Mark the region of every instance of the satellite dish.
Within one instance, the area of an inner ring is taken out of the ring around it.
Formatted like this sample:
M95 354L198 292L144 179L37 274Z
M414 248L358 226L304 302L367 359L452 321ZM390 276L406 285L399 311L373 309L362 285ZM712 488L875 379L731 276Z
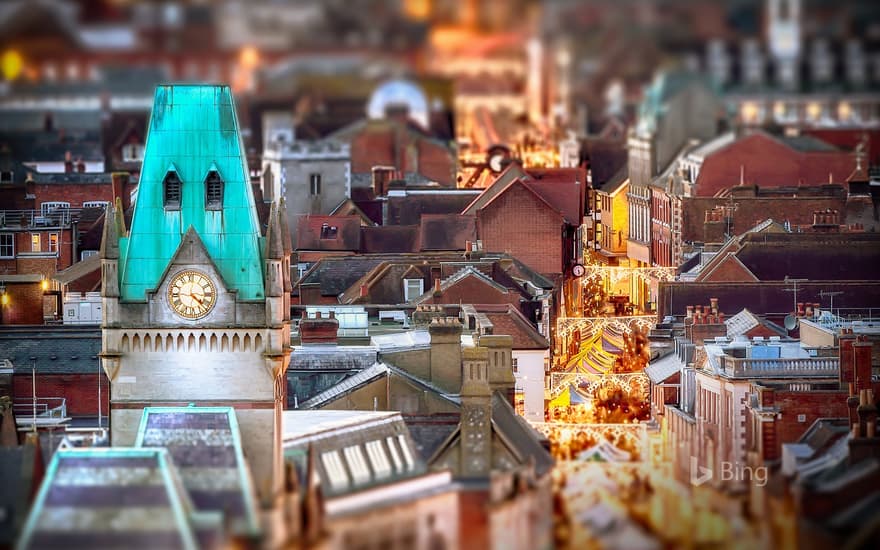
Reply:
M798 325L798 321L796 316L789 314L784 319L784 325L787 330L791 330L795 329Z

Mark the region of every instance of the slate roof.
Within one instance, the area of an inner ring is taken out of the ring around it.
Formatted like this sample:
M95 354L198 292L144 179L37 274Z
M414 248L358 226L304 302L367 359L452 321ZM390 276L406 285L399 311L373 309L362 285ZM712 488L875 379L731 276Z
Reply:
M168 452L164 449L106 448L62 449L55 452L42 485L30 513L18 547L23 549L38 548L92 548L103 547L193 549L200 546L191 516L193 509Z
M659 384L680 370L683 366L677 354L670 353L656 360L652 360L645 369L645 373L654 384Z
M422 214L420 225L420 250L465 250L466 241L476 241L476 220L474 216L462 215L457 213L447 214Z
M852 280L876 280L878 276L876 266L880 265L880 235L867 233L846 233L833 235L805 233L779 233L781 234L746 235L741 248L735 256L761 281L782 280L786 277L841 281Z
M243 451L240 432L234 409L230 407L148 407L144 410L135 445L142 448L167 448L184 486L196 510L224 514L224 520L236 535L257 536L260 532L260 523L252 479Z
M384 260L380 257L362 256L340 258L326 257L322 259L306 272L298 284L302 285L309 284L319 284L321 288L321 295L328 296L337 296L346 290L367 272Z
M100 368L98 355L101 351L101 328L63 327L48 327L20 329L6 327L0 334L0 360L7 359L12 362L15 374L30 374L35 357L37 374L96 374Z
M292 352L289 370L322 370L330 368L337 370L361 370L369 367L376 363L378 352L377 348L369 346L308 345L310 346L295 346Z
M416 449L423 460L428 461L452 433L457 430L460 419L460 413L437 413L426 415L414 415L408 414L404 415L404 419L413 439Z
M390 372L387 365L380 362L376 362L371 366L356 373L344 379L326 390L311 398L299 404L299 408L304 409L313 409L318 408L376 380L384 378Z
M417 253L420 249L419 238L420 234L419 225L389 225L387 226L369 226L361 228L362 247L360 251L364 253Z
M0 447L0 487L4 487L0 494L0 506L4 511L5 515L4 519L0 524L0 547L7 547L11 548L16 541L26 519L30 507L31 497L41 479L42 471L42 458L36 446L31 444L12 447ZM7 418L12 422L13 418L10 414ZM4 420L0 418L0 425Z

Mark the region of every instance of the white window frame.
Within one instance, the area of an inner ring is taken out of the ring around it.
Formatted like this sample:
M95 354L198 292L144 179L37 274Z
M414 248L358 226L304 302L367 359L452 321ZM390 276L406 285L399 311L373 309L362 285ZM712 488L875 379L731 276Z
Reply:
M58 232L52 232L48 234L48 251L51 253L59 253L60 235Z
M82 250L80 253L80 261L84 260L99 253L99 251L95 250Z
M30 233L31 252L42 252L42 239L40 233Z
M415 461L407 442L405 437L402 433L397 436L403 458L406 464L406 470L413 470L415 467Z
M40 207L41 213L44 216L48 214L53 211L60 209L70 209L70 203L62 201L49 201L47 202L43 202Z
M401 473L404 469L404 466L402 460L398 451L395 444L394 438L390 436L386 438L386 442L396 471Z
M15 233L0 233L0 258L15 258ZM9 254L4 254L4 249L10 250ZM8 239L8 243L2 242Z
M139 162L143 160L144 150L144 145L139 143L125 143L121 149L122 162Z
M82 204L82 208L101 208L105 209L109 206L109 201L84 201Z
M348 487L350 480L342 460L337 450L322 453L321 458L325 471L328 475L331 487L337 489Z
M381 442L377 440L366 442L365 445L370 464L377 478L384 478L390 476L392 472L392 468Z
M372 478L371 472L361 448L358 444L343 448L344 456L355 484L361 484L368 483Z
M420 296L424 293L424 279L404 279L404 301L408 302ZM413 296L410 292L410 286L409 286L411 282L415 283L416 281L418 284L418 293Z

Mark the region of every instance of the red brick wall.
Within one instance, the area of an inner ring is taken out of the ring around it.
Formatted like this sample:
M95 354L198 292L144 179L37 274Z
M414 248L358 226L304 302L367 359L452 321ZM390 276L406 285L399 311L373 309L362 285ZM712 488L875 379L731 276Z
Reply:
M96 374L74 374L64 375L36 374L36 393L38 398L47 397L61 397L66 399L67 412L68 416L97 416L98 390L97 370L99 366L95 363ZM32 390L32 375L23 373L13 375L14 395L17 400L29 398L33 395ZM105 374L101 371L101 413L106 416L109 410L109 385Z
M58 201L69 202L71 208L81 208L83 203L87 201L113 201L112 185L108 181L107 183L35 184L34 189L36 210L40 208L41 203Z
M812 391L806 392L776 391L774 397L775 405L781 413L781 418L774 422L776 436L771 445L764 447L764 460L773 460L781 457L781 447L783 443L791 443L799 439L815 420L822 418L828 418L847 417L848 411L846 404L847 391ZM801 414L805 415L805 422L799 422L797 417ZM765 446L769 443L765 438Z
M418 171L425 176L432 180L444 185L452 186L454 182L455 167L456 161L450 150L439 144L425 140L419 140L417 149L418 153Z
M553 210L520 184L516 183L486 207L480 210L477 215L478 231L485 250L493 252L507 252L541 274L558 274L563 272L563 238L562 233L563 221L561 215Z
M0 304L1 311L0 316L0 324L4 325L15 324L43 324L43 292L39 283L10 283L5 283L8 302L4 305Z
M459 490L459 523L460 527L459 538L460 548L464 550L481 550L489 546L489 529L488 518L489 508L488 495L486 491L475 491Z

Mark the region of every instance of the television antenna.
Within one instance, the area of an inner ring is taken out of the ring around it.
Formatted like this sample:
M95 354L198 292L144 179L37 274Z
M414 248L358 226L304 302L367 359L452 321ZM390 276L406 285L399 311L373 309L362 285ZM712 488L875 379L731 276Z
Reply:
M833 304L834 296L836 296L844 294L843 291L820 291L819 296L822 297L826 297L826 296L830 297L830 310L833 317L834 315L834 311Z
M788 292L792 292L794 298L793 303L794 307L793 311L797 314L797 297L799 290L802 290L802 288L798 288L798 284L808 281L810 279L802 278L791 278L788 276L784 277L784 282L793 284L793 287L784 289L784 291Z

